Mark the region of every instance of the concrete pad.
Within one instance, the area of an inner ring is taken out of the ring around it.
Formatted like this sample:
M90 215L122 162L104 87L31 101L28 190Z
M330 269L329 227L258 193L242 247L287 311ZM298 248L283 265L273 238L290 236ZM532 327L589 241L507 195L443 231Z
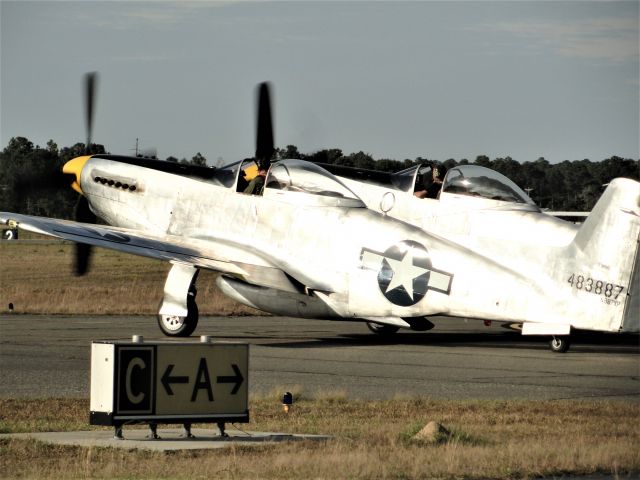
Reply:
M159 439L147 438L150 430L144 429L123 430L124 440L115 439L113 430L80 431L70 432L45 432L6 434L0 434L0 439L6 438L33 439L52 444L88 447L109 447L130 450L170 451L227 448L233 445L263 445L270 442L279 442L309 440L318 441L324 441L332 438L332 436L265 432L248 432L226 429L227 437L221 437L216 429L193 429L192 433L196 438L185 438L183 428L158 428Z

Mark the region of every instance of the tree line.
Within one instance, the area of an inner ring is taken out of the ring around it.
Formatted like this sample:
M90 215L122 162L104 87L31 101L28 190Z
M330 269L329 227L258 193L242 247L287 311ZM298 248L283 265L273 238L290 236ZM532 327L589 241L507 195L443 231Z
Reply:
M640 180L640 160L623 158L615 156L598 161L582 160L568 161L552 164L543 158L532 161L519 162L510 157L491 159L485 155L479 155L473 161L451 159L441 160L418 157L414 159L375 159L369 154L362 151L348 154L337 148L325 149L306 154L300 152L294 144L276 149L273 159L295 158L318 162L389 172L395 172L421 163L434 163L442 165L449 169L457 165L466 164L480 165L500 172L528 191L533 199L540 207L555 210L589 211L603 192L604 186L617 176ZM77 195L65 182L69 182L60 173L63 165L72 158L89 153L107 153L104 145L92 144L88 150L83 143L61 148L51 139L44 148L36 145L24 137L12 137L0 154L0 210L58 218L72 218ZM199 152L190 159L169 157L165 160L203 166L207 165L207 159Z

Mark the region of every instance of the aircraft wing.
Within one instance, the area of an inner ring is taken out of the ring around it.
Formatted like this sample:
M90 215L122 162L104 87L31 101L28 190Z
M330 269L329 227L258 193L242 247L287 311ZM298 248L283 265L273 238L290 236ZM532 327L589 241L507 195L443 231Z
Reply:
M31 216L4 212L0 212L0 223L18 226L22 229L62 239L111 249L165 261L183 263L231 274L244 276L248 273L240 266L233 262L227 253L217 252L219 246L214 242L186 239L182 237L170 235L155 235L143 231L48 218Z
M18 226L22 229L62 239L170 262L192 265L198 268L212 270L234 276L252 284L292 292L298 292L299 287L291 282L292 277L310 288L331 292L331 286L307 276L294 268L290 271L283 270L277 258L272 258L268 252L258 252L248 244L229 238L224 238L209 232L205 236L197 238L164 234L156 234L146 231L26 215L4 212L0 212L0 224Z

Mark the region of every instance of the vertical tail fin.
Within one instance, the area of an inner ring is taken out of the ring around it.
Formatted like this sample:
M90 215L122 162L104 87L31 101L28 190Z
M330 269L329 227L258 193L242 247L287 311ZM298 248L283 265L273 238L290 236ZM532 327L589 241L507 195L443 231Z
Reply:
M640 231L640 183L629 179L619 178L612 181L578 232L568 252L575 259L574 272L577 289L590 294L586 299L594 300L599 297L599 308L593 310L590 321L596 325L594 329L639 331L640 325L638 278L638 251Z

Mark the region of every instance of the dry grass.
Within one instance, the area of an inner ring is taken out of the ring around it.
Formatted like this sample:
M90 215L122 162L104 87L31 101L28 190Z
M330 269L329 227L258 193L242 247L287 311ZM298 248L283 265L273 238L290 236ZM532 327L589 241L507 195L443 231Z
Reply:
M385 401L352 401L339 395L320 398L298 398L290 415L282 413L278 395L265 398L253 398L250 403L252 421L240 428L257 431L276 431L332 434L336 439L321 443L309 442L281 443L255 448L236 446L228 450L167 453L134 452L111 449L48 446L34 441L5 440L0 443L0 477L13 478L322 478L524 478L563 474L610 473L623 475L640 471L640 405L620 402L518 401L500 402L466 401L453 402L412 399ZM3 431L87 429L88 400L0 400L0 427ZM410 433L431 419L439 421L454 431L453 439L436 445L414 444L408 440Z
M53 240L43 243L0 241L0 312L6 311L9 303L13 303L15 313L62 314L155 314L162 297L164 284L170 265L159 261L103 249L94 249L91 271L85 277L77 277L72 274L73 244ZM239 315L256 314L255 310L239 304L222 295L215 285L216 273L202 270L198 279L198 305L201 315Z

